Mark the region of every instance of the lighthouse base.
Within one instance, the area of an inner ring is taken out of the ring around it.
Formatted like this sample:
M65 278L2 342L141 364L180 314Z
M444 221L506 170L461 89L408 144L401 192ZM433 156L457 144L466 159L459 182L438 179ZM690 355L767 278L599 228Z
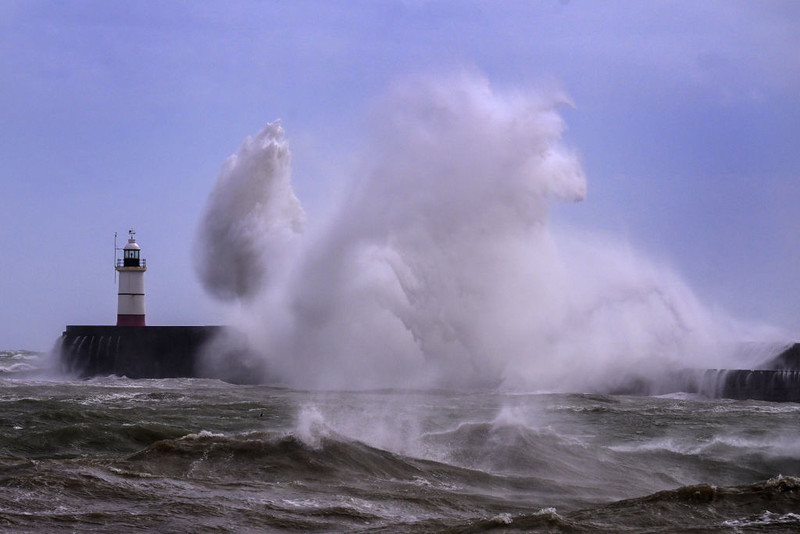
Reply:
M117 316L117 326L123 326L127 327L134 326L140 326L142 327L146 326L145 321L145 315L119 314Z
M244 354L243 343L239 345L228 343L226 349L228 353L222 355L224 364L220 364L219 354L215 355L214 365L208 365L205 350L213 340L222 338L235 339L235 334L230 329L220 326L104 326L68 325L58 342L58 349L62 371L83 378L114 375L132 378L176 378L183 377L216 378L238 383L249 383L259 379L263 380L263 375L252 368Z

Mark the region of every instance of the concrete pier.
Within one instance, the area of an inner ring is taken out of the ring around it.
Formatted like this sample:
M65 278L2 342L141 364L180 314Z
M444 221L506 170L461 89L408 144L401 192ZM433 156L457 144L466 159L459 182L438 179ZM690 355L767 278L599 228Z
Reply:
M741 400L759 400L775 402L800 402L800 371L792 370L712 370L706 372L717 375L719 397Z
M774 402L800 402L800 342L788 346L778 354L757 367L750 369L683 369L672 371L664 371L657 380L646 376L628 378L608 390L607 393L623 395L661 395L681 392L701 395L708 398L724 398L740 400L754 400Z
M65 372L83 378L114 375L132 378L178 378L182 377L215 378L236 383L261 383L269 380L264 361L251 353L242 337L228 328L220 326L103 326L69 325L58 342L62 368ZM757 369L685 369L665 378L657 385L645 379L632 380L608 391L615 394L649 395L682 392L694 393L713 398L747 399L780 402L800 402L800 344L793 344ZM204 350L214 340L221 341L213 349L213 358L205 358Z
M196 377L202 374L199 364L200 353L204 345L223 330L221 326L102 326L68 325L60 340L61 365L64 371L82 377L115 375L133 378L157 378Z

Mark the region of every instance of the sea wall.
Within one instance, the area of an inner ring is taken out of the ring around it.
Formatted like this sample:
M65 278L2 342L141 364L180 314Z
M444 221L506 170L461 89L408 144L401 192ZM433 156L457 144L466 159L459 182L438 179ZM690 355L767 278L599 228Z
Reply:
M628 377L619 384L609 390L607 393L625 395L661 395L681 392L695 394L710 398L726 398L740 400L755 400L775 402L800 402L800 344L792 344L775 356L753 369L684 369L662 373L658 380L646 377Z
M790 370L710 370L706 372L712 379L708 382L716 382L718 394L712 396L741 400L750 399L777 402L800 402L800 371Z
M776 356L757 368L761 370L785 370L800 371L800 343L794 343L788 347Z
M229 328L220 326L153 326L133 327L69 325L57 343L62 370L69 374L83 378L113 375L135 378L171 378L188 377L215 378L236 383L269 383L269 376L263 360L252 354L242 336ZM716 398L747 399L780 402L800 402L800 344L793 344L757 369L686 369L664 377L657 385L646 379L632 379L608 392L614 394L655 395L681 391Z
M200 358L203 347L223 330L221 326L127 326L123 327L109 326L68 325L59 341L61 367L65 372L81 377L116 375L132 378L165 378L201 376Z
M756 369L750 370L707 370L704 377L704 384L713 384L716 389L711 396L743 400L747 399L780 402L800 402L800 344L795 343L789 346L779 354Z

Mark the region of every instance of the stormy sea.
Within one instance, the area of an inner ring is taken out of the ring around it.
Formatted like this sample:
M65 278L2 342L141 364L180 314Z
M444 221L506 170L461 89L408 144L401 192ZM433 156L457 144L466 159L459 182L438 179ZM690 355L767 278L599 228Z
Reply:
M0 353L0 425L0 529L7 532L223 532L304 531L339 532L794 532L800 530L800 404L718 400L683 395L647 397L554 393L506 393L484 390L410 390L312 391L256 385L247 386L206 379L133 380L112 376L77 381L57 374L48 355L7 350Z
M60 373L52 355L15 351L0 352L0 528L10 532L258 532L271 531L376 532L797 532L800 526L800 404L712 399L686 393L663 395L665 379L684 369L756 369L766 354L744 349L793 341L773 328L739 320L702 300L665 261L652 261L623 241L596 230L552 223L551 206L582 201L588 193L580 155L561 138L566 126L558 110L571 102L561 91L496 90L483 75L465 74L399 83L373 110L362 148L342 181L330 177L330 216L310 220L292 185L289 141L280 121L269 122L224 162L200 220L193 254L200 283L219 303L237 337L213 339L202 356L205 378L139 379L110 375L81 380ZM225 381L233 354L246 379ZM623 396L628 384L651 396ZM158 276L158 261L148 263L148 277Z

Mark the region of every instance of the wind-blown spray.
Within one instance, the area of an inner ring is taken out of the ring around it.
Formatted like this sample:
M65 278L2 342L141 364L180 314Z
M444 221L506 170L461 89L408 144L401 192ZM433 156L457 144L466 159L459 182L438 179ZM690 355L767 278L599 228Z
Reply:
M268 125L255 137L246 139L237 153L228 158L210 195L200 229L199 247L203 254L202 261L197 263L199 275L206 289L215 296L226 300L253 298L279 269L280 259L287 256L286 248L303 227L305 217L302 207L293 192L290 179L290 153L279 120Z
M578 155L560 140L565 126L557 108L569 102L562 94L498 94L483 77L466 74L443 80L417 79L397 87L374 110L372 131L350 194L320 234L296 239L304 217L289 183L289 152L280 127L270 124L225 164L201 226L210 246L201 276L212 294L242 299L244 310L237 322L267 364L269 379L304 387L445 387L500 386L524 389L577 390L612 388L621 377L654 377L665 368L717 359L724 351L732 323L711 314L675 276L622 246L590 234L553 234L548 226L548 204L554 200L579 201L586 195L586 182Z

